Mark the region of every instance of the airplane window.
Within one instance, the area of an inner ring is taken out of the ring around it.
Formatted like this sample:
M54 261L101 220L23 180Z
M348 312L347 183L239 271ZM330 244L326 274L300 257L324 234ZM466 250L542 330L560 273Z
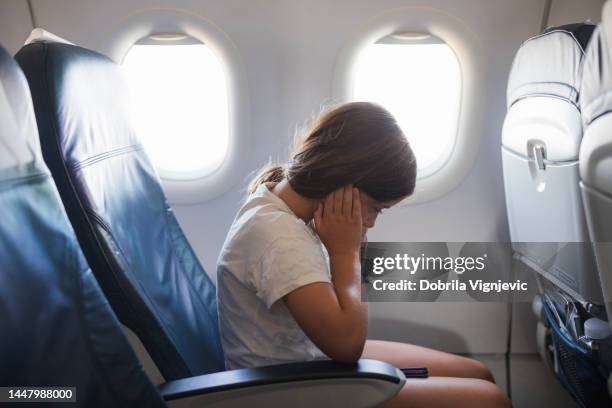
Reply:
M451 154L456 139L461 93L461 69L456 55L448 45L434 36L418 33L400 33L386 37L366 47L359 56L355 70L353 89L353 99L379 103L386 108L395 116L414 150L418 164L418 174L421 178L433 174L443 166Z
M134 45L126 55L123 64L128 76L133 97L136 125L145 148L162 178L177 180L188 180L201 178L210 174L220 167L228 151L229 137L228 108L228 93L224 71L220 61L208 46L186 35L159 34L145 38Z

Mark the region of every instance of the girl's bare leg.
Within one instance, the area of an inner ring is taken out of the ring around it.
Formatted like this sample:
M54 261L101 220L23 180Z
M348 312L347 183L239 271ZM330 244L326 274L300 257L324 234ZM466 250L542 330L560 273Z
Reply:
M453 377L479 379L494 382L493 376L488 368L483 364L476 360L452 354L410 344L396 342L375 340L367 340L362 357L386 362L400 368L416 367L423 366L428 368L430 377Z
M490 408L503 407L511 407L510 400L494 383L492 374L484 364L472 359L409 344L395 342L372 340L367 340L362 357L384 361L401 368L424 366L428 368L430 377L426 379L408 379L402 390L392 399L380 406L384 408L397 408L401 407L422 408L468 407L473 408L486 407Z
M383 408L454 408L459 407L482 408L511 408L511 403L507 396L494 384L485 380L469 378L430 377L426 379L407 379L406 384L395 397L378 407Z

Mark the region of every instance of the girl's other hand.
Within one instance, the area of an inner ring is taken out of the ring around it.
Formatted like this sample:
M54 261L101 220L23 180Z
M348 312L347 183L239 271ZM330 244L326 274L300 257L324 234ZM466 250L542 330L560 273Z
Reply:
M337 190L329 194L318 206L314 214L315 226L317 233L331 256L345 254L359 254L360 247L362 239L362 226L361 203L359 190L349 185Z

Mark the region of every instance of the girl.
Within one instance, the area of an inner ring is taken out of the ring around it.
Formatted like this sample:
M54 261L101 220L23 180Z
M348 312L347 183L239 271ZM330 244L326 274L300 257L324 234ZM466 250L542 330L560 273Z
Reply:
M385 361L397 367L427 366L431 377L425 379L409 379L401 392L383 406L388 407L505 407L510 406L509 400L495 385L491 374L485 366L474 360L407 344L367 339L367 304L361 302L360 246L380 213L413 193L416 175L416 160L406 139L393 117L381 107L370 103L358 102L343 105L322 115L298 145L290 162L285 166L274 166L266 170L252 182L249 199L239 211L230 229L218 261L218 293L220 329L228 369L328 358L343 362L356 362L360 357Z

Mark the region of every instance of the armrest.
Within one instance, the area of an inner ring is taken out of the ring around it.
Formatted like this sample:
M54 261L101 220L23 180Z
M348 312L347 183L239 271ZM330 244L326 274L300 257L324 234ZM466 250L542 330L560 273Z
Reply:
M189 396L234 389L280 383L298 381L346 378L353 378L374 379L397 384L403 383L404 378L400 371L386 363L374 360L361 359L355 364L340 363L330 360L323 360L226 371L171 381L158 386L159 392L166 401Z
M405 382L403 373L389 364L374 360L363 359L354 364L347 364L326 360L233 370L172 381L159 386L159 392L166 401L189 399L195 399L203 405L210 404L221 406L226 402L231 406L266 403L270 406L281 406L289 401L295 407L299 395L299 402L305 406L329 402L331 404L343 400L355 401L358 406L371 406L389 399L399 391ZM191 402L189 406L198 405Z

